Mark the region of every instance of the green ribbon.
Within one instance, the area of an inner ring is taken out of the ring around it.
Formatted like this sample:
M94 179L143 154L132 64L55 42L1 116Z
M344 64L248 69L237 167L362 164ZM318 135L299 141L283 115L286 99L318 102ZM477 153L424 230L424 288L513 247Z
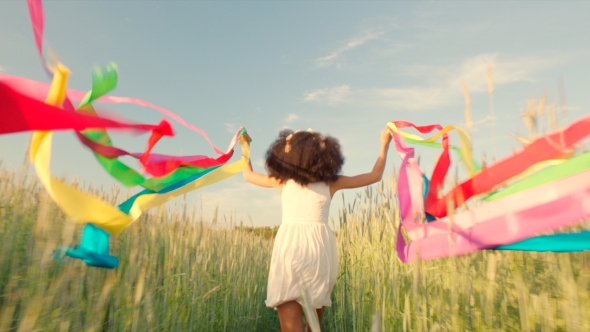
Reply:
M192 177L207 170L206 168L194 167L185 167L179 168L167 175L162 177L152 178L147 179L136 171L116 158L108 158L94 152L93 153L104 169L113 177L122 184L128 187L139 186L143 187L152 191L157 192L171 185L189 177ZM92 88L86 95L78 107L79 111L95 113L91 103L112 90L116 87L118 78L118 72L116 64L112 63L103 68L97 67L92 70ZM82 135L91 140L102 145L114 146L106 130L87 130L82 132Z

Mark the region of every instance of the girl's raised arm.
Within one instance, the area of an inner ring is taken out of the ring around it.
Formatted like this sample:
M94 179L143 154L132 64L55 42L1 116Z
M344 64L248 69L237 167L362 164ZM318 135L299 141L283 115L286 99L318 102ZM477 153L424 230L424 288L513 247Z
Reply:
M381 146L378 158L371 172L354 176L339 176L338 179L330 184L330 194L333 196L335 192L341 189L356 188L366 186L380 181L383 175L386 162L389 145L391 141L391 135L388 129L386 129L381 132Z
M275 178L262 173L254 172L250 160L245 168L244 167L243 174L244 180L248 182L262 187L269 188L276 188L280 190L282 184ZM250 142L250 138L246 133L241 139L245 140L249 146Z

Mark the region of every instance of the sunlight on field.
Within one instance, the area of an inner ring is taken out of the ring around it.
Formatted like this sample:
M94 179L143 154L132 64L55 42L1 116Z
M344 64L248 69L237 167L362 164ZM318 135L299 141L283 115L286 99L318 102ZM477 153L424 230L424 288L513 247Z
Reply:
M20 171L0 170L0 264L0 331L212 331L278 331L278 321L275 311L264 306L267 272L273 242L264 236L242 230L239 223L229 217L224 221L201 220L195 207L185 206L185 212L172 212L160 209L146 215L113 241L112 253L121 259L120 267L113 271L87 267L81 261L65 258L61 263L52 259L51 254L55 247L77 243L80 227L68 222L39 186L35 178L27 174L24 169ZM590 328L590 272L584 264L585 254L524 253L520 252L481 252L467 256L403 266L395 255L395 233L397 223L393 192L395 185L391 177L350 202L331 225L336 229L340 258L340 274L333 295L333 307L327 310L323 325L324 331L464 331L521 330L525 331L586 330ZM110 193L86 187L111 202L122 198L114 191Z

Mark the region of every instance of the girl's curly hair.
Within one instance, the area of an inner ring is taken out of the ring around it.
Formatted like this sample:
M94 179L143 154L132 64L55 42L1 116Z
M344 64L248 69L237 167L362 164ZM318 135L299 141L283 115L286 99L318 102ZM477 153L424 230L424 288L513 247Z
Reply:
M281 131L278 138L272 143L266 153L265 159L265 166L270 176L279 180L279 182L283 183L290 179L303 186L311 183L320 182L324 182L328 183L337 179L342 167L344 161L338 140L330 136L325 137L319 133L309 132L295 132L287 129Z

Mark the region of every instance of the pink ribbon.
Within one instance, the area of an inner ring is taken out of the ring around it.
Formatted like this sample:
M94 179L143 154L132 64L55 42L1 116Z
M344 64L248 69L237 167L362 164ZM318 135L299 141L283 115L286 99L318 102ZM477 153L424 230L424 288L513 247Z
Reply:
M575 224L586 218L590 217L590 170L581 173L499 199L478 207L433 222L420 225L416 227L414 237L422 237L407 244L399 233L397 246L398 255L403 262L413 262L416 256L424 260L465 254L484 249L494 248L498 246L523 240L544 232Z
M417 256L424 260L465 254L480 250L493 248L506 244L517 242L539 234L577 223L582 219L590 217L590 171L588 171L508 196L469 210L428 223L422 223L423 207L421 173L413 158L414 152L412 148L408 148L401 137L392 132L396 149L403 159L398 178L398 195L401 220L398 231L396 248L399 258L404 262L413 262ZM583 139L585 135L578 128L577 137L569 138L560 134L552 134L547 138L541 140L558 146L563 149L568 147L575 141ZM584 117L569 127L567 131L585 124L589 120ZM407 244L402 233L402 225L411 241ZM519 154L502 159L503 164L511 158L516 158Z

